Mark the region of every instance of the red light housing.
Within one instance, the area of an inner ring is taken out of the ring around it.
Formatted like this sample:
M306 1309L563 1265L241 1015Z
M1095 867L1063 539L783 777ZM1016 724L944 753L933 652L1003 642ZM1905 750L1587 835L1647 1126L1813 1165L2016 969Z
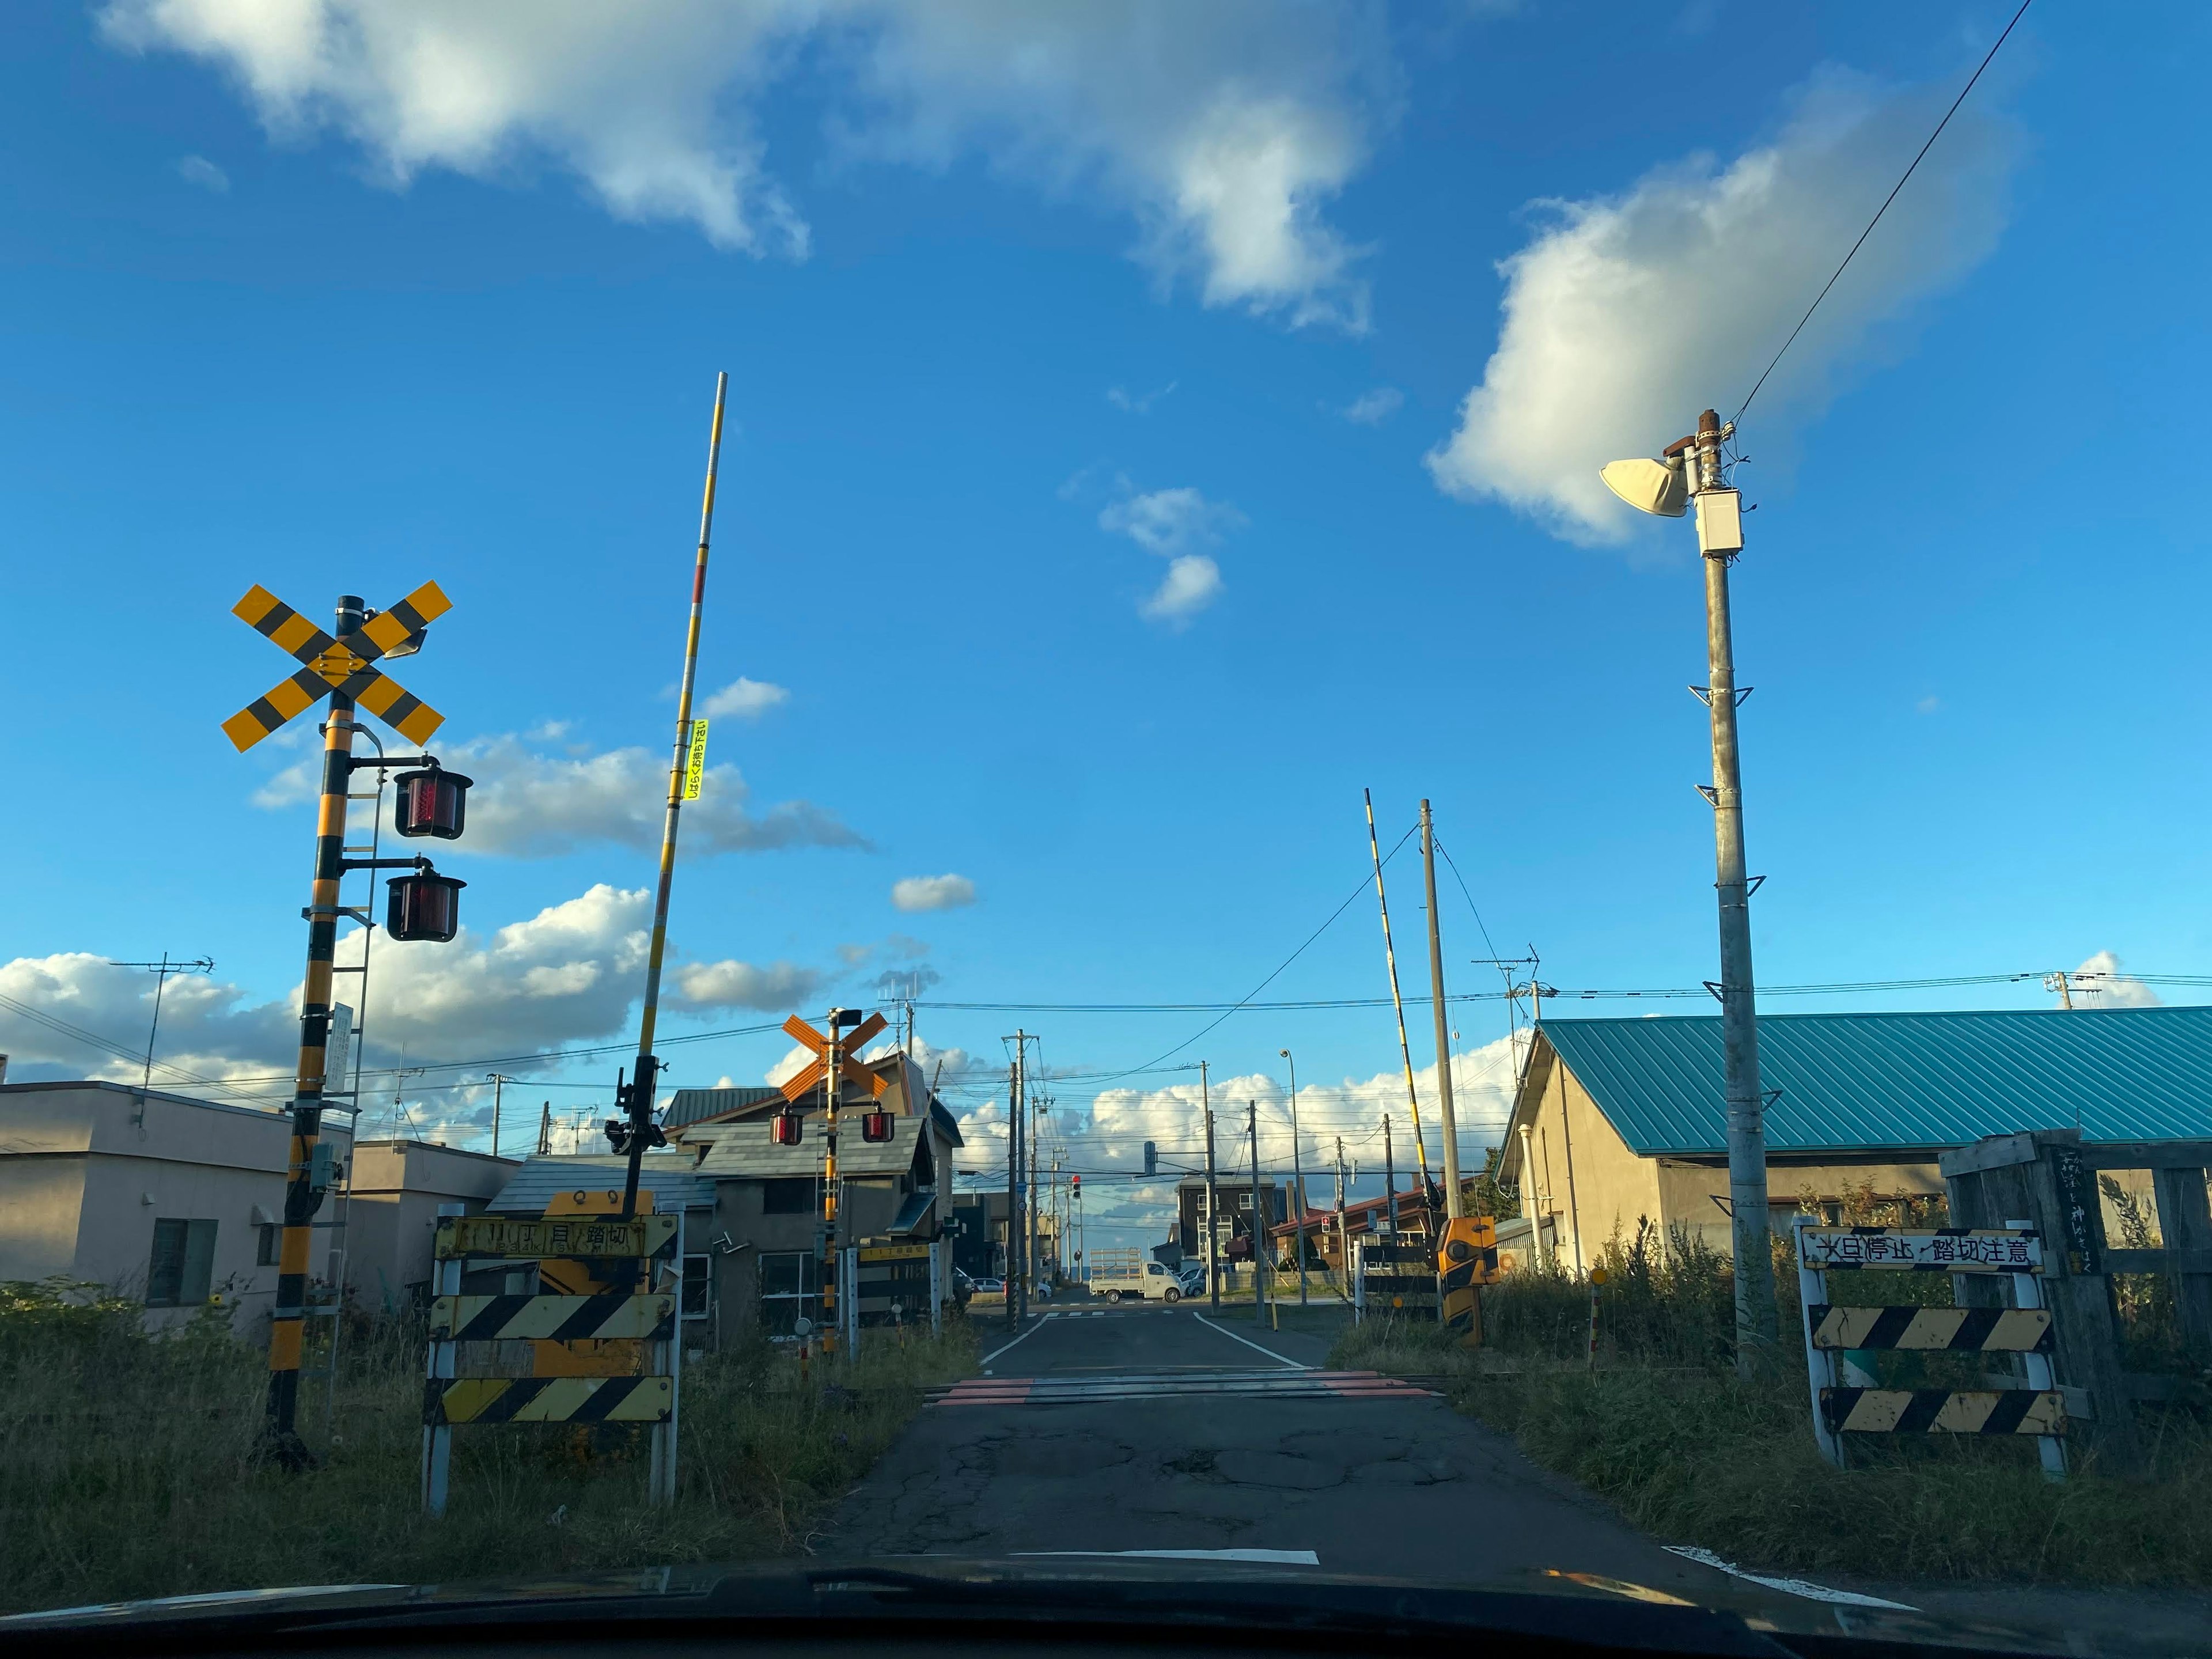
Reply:
M389 880L386 929L392 939L403 941L450 942L458 933L458 894L466 883L426 869Z
M880 1144L890 1141L894 1136L892 1115L884 1110L872 1110L862 1115L862 1137L864 1141Z
M799 1113L789 1111L779 1111L771 1117L771 1138L774 1145L784 1146L794 1146L801 1144L802 1118Z
M454 839L462 835L465 811L465 795L473 781L466 776L437 769L404 772L396 778L395 826L400 836Z

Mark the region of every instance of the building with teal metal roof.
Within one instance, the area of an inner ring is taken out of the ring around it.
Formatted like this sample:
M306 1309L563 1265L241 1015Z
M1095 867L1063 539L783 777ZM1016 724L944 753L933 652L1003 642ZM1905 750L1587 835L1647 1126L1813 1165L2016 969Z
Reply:
M1772 1206L1785 1213L1808 1200L1832 1212L1852 1194L1929 1200L1943 1193L1936 1157L1985 1137L2039 1128L2076 1128L2090 1142L2212 1138L2212 1006L2115 1010L1761 1015L1758 1026ZM1504 1180L1521 1186L1540 1254L1554 1248L1568 1267L1585 1267L1616 1229L1632 1237L1639 1218L1699 1232L1717 1249L1728 1248L1721 1020L1719 1017L1546 1020L1534 1036L1502 1152Z

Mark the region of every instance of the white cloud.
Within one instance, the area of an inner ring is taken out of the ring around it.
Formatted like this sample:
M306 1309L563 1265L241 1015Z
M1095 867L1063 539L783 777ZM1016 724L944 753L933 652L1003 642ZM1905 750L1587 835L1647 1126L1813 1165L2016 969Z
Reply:
M730 958L714 963L685 964L678 969L675 980L685 1001L700 1007L742 1007L769 1012L793 1011L811 998L823 975L782 960L763 968Z
M1170 566L1159 586L1139 605L1139 614L1178 628L1185 626L1218 596L1224 586L1217 561L1197 549L1218 544L1224 533L1242 527L1249 521L1228 503L1210 501L1197 489L1188 486L1131 494L1124 479L1122 495L1103 508L1097 520L1102 530L1126 536L1148 551L1170 558Z
M1832 71L1800 88L1779 136L1723 166L1701 155L1652 172L1621 196L1540 203L1548 220L1529 244L1500 264L1506 285L1499 341L1449 440L1427 458L1437 485L1457 496L1499 501L1577 543L1621 542L1640 516L1610 495L1596 474L1609 459L1650 454L1693 428L1701 408L1730 414L1859 234L1949 99L1942 88L1891 88ZM1753 410L1760 460L1785 459L1791 429L1818 413L1856 366L1896 347L1896 320L1917 302L1959 279L1993 249L2004 223L2003 188L2014 150L2003 123L1970 103L1963 107L1782 362Z
M1107 401L1115 407L1123 411L1138 415L1148 415L1155 404L1171 394L1177 387L1179 382L1171 381L1166 386L1140 395L1133 395L1120 386L1110 386L1105 394Z
M112 966L105 958L78 951L0 963L0 995L35 1012L29 1014L0 1003L0 1051L9 1055L9 1082L86 1078L138 1083L144 1075L143 1053L151 1022L155 981L151 973ZM220 1097L237 1103L267 1104L287 1097L298 1035L296 1006L249 1003L241 987L207 975L182 974L166 980L151 1085L158 1090ZM48 1021L104 1041L89 1042ZM234 1091L216 1085L241 1079Z
M2101 1008L2160 1006L2161 1000L2148 984L2122 974L2120 960L2114 952L2107 950L2097 952L2075 969L2073 978L2087 983L2076 987L2076 995L2085 988L2089 992L2088 1006Z
M894 884L890 895L895 907L905 913L955 908L975 903L977 897L974 881L962 875L949 873L943 875L901 878Z
M504 180L544 161L577 175L617 217L696 222L718 246L804 258L809 230L769 171L758 112L773 89L805 70L824 76L830 126L851 155L941 167L969 153L1059 196L1080 192L1137 219L1140 256L1165 278L1194 267L1206 302L1360 330L1368 307L1353 250L1321 216L1368 156L1369 106L1388 103L1389 68L1380 16L1349 1L1285 9L1267 0L109 0L100 16L108 41L130 51L177 50L227 70L280 138L334 129L360 145L380 177L396 188L432 167Z
M791 694L786 687L742 677L707 697L701 712L709 718L731 718L754 720L787 702Z
M1166 622L1173 626L1184 627L1217 597L1224 586L1216 561L1204 555L1183 555L1173 559L1160 585L1139 605L1140 614L1150 619Z
M212 193L227 194L230 188L230 180L226 172L216 163L196 153L180 157L175 164L175 172L186 182Z
M667 760L640 747L550 756L514 734L501 734L440 747L446 765L472 778L463 848L468 853L530 858L562 856L584 845L609 842L645 851L659 846L665 807ZM746 811L750 791L737 767L725 763L708 769L702 797L685 806L681 843L687 853L751 853L800 846L866 848L869 843L829 810L804 800L781 802L756 817ZM252 797L257 805L277 809L313 799L319 786L319 758L312 756L274 775Z
M1373 389L1363 394L1340 411L1343 419L1356 424L1379 425L1402 406L1404 395L1396 388L1386 386Z

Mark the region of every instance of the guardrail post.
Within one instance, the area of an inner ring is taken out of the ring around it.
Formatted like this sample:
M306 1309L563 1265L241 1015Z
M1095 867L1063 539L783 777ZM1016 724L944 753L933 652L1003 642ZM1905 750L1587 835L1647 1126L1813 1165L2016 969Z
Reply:
M1814 1218L1800 1214L1793 1219L1792 1247L1798 1266L1798 1286L1814 1436L1823 1457L1837 1469L1844 1467L1841 1439L1827 1422L1821 1396L1823 1389L1838 1386L1832 1352L1814 1346L1812 1309L1827 1304L1826 1273L1808 1266L1802 1233L1814 1224Z
M442 1423L424 1427L421 1464L422 1500L425 1512L434 1518L442 1518L447 1510L452 1427ZM458 1344L453 1340L429 1341L427 1375L432 1382L455 1377ZM459 1295L462 1287L462 1261L456 1259L434 1261L431 1288L433 1295ZM465 1205L447 1202L438 1206L439 1217L458 1217L465 1213Z

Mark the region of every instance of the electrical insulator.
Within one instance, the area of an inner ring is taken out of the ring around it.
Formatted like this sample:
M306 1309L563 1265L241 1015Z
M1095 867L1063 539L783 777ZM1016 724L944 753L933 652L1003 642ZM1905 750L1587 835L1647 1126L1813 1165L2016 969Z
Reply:
M779 1111L771 1117L771 1136L773 1144L781 1146L795 1146L801 1143L802 1118L799 1113L789 1111Z
M388 881L387 931L394 940L406 941L450 942L458 932L458 893L467 884L461 880L440 875L428 868Z
M893 1137L893 1124L891 1114L886 1111L872 1110L862 1115L862 1137L865 1142L883 1143L890 1141Z
M473 781L461 775L434 768L402 773L396 778L395 826L399 836L409 837L428 836L452 840L462 835L465 811L465 795Z

